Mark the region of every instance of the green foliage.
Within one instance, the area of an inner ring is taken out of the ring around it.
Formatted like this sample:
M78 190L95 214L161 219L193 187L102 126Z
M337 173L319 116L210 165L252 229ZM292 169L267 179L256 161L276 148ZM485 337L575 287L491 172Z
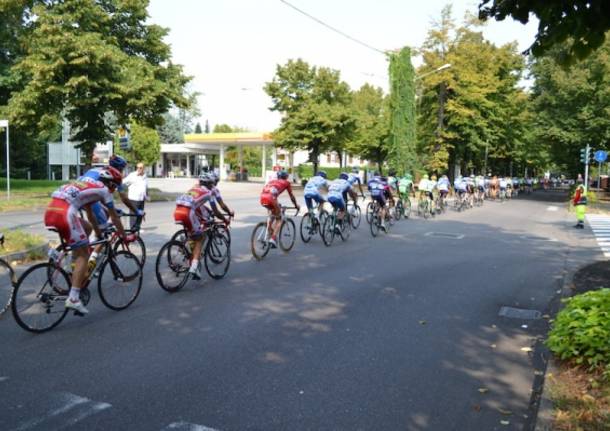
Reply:
M198 122L197 121L194 131L195 134L202 134L203 132L203 130L200 123Z
M130 137L131 149L127 151L120 150L118 143L115 143L116 152L124 156L132 166L139 162L143 162L145 166L149 166L155 163L160 157L161 151L159 135L156 130L142 126L136 123L132 123Z
M546 147L552 156L552 160L562 170L574 176L585 169L580 161L580 150L588 143L595 149L610 149L610 38L603 45L585 60L574 65L567 69L563 68L558 61L561 50L561 46L551 49L547 56L532 60L531 68L535 83L532 89L532 109L536 114L533 120L535 140Z
M535 41L529 49L536 57L542 56L554 47L565 42L570 38L570 42L562 47L561 64L571 64L586 57L603 44L606 31L610 30L610 3L606 0L583 0L561 1L535 0L494 0L491 5L487 6L492 0L482 0L479 6L479 15L483 20L492 17L500 21L510 15L514 19L524 24L528 22L531 13L539 19L538 31Z
M337 167L318 167L317 171L314 171L312 164L300 164L296 170L298 174L301 179L308 179L314 176L315 172L319 171L320 170L324 170L327 174L329 180L333 180L338 178L340 173L345 171L345 169Z
M390 109L389 144L388 154L390 166L401 172L414 170L417 166L415 131L415 86L414 69L411 62L411 49L405 46L397 53L390 54L389 58L390 94L389 105Z
M45 242L44 237L40 235L28 233L21 230L8 230L3 232L5 235L5 241L4 248L0 248L0 254L19 252L31 249L43 245ZM40 252L36 253L31 253L31 256L27 256L30 258L39 257Z
M559 312L551 330L547 342L549 348L562 359L574 360L576 363L596 367L610 364L610 289L606 288L595 291L591 291L581 295L577 295L567 300L565 308Z
M162 115L163 120L163 124L157 127L156 129L162 144L175 144L184 142L184 136L182 130L182 125L180 119L168 112Z
M9 100L0 100L0 112L7 112L12 123L25 130L47 131L55 128L63 116L69 120L74 131L73 140L80 142L85 153L90 155L96 143L104 141L112 135L104 120L106 113L113 112L121 125L134 120L151 127L161 124L161 115L174 105L183 108L189 106L190 99L183 96L185 87L190 78L184 76L181 67L171 63L170 48L163 40L168 30L155 25L146 24L148 0L121 1L117 0L99 1L65 0L60 2L34 1L6 1L0 4L3 20L5 9L10 12L13 35L18 39L13 43L20 47L12 57L6 55L10 48L0 48L6 54L0 60L0 93L9 94Z
M332 150L342 153L346 145L352 138L356 129L356 119L351 108L351 93L348 85L340 79L339 72L331 69L311 67L301 59L295 61L290 59L285 66L277 65L275 78L266 84L264 89L272 99L272 111L282 112L282 123L273 135L276 144L291 151L303 149L309 151L310 161L317 167L319 156L326 151Z

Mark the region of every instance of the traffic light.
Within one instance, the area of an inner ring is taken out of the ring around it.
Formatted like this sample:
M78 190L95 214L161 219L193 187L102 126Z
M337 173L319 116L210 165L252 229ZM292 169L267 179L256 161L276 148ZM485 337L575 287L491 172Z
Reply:
M580 161L583 163L588 164L590 160L590 148L588 145L587 147L580 150Z

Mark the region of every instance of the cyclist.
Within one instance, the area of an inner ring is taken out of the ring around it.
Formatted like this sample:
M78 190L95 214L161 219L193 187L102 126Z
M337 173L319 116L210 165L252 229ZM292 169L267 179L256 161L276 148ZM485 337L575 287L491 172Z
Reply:
M440 193L440 198L443 202L443 206L445 202L445 200L449 192L450 184L450 182L447 176L448 175L442 175L440 179L439 179L437 183L437 187Z
M334 229L340 234L341 228L340 226L343 222L343 219L345 215L346 203L347 201L345 197L348 193L357 202L357 196L352 190L352 186L348 180L350 176L346 173L341 173L338 178L330 183L328 190L328 200L334 208L338 210L337 217L339 225L335 225Z
M500 193L500 194L504 193L505 198L506 196L507 187L508 183L507 181L504 177L500 177L502 178L499 178L498 182Z
M435 182L430 181L428 174L424 174L418 185L419 197L420 201L426 199L430 200L429 204L431 209L431 213L434 213L433 204L433 196L432 191L436 184Z
M472 207L474 206L474 202L475 182L475 178L474 174L472 174L464 179L467 185L468 198L469 206Z
M396 175L396 170L391 168L388 172L387 182L390 189L392 193L392 196L397 196L398 194L398 179ZM393 197L390 201L390 206L394 206L394 200Z
M109 167L99 172L98 180L76 181L63 185L52 194L52 199L46 210L44 217L45 226L53 228L58 232L62 241L72 249L72 260L75 265L71 279L71 289L65 303L66 308L73 309L85 315L89 312L80 299L80 292L87 275L87 260L89 256L89 236L94 229L99 238L103 235L97 223L97 219L92 208L93 203L100 202L107 208L110 218L115 225L120 236L126 243L135 240L135 235L126 235L122 224L114 206L112 194L122 183L122 174L115 168ZM84 209L87 214L88 222L79 217L79 209Z
M380 176L378 172L374 172L373 176L368 182L368 188L370 192L372 200L377 201L380 207L380 217L382 221L381 226L382 229L387 232L387 229L385 223L387 209L386 208L386 197L392 198L390 189L387 183L384 178Z
M430 189L432 204L431 210L434 214L437 210L438 208L436 206L438 201L437 200L439 194L438 187L438 182L437 175L433 174L428 182L428 188Z
M304 196L305 202L309 212L313 212L313 200L317 203L319 208L321 208L325 201L325 200L321 193L321 189L328 189L329 183L327 180L327 173L324 171L318 171L314 177L310 178L306 185L304 189Z
M364 198L364 195L362 187L362 183L359 174L360 169L356 166L352 167L352 172L348 174L348 180L353 188L355 184L358 184L358 188L361 196Z
M99 229L103 231L108 225L108 215L101 202L95 202L90 206L95 216ZM122 202L129 208L131 212L137 216L139 221L144 214L143 210L136 208L128 197L126 187L121 183L116 189ZM96 167L88 170L77 180L82 181L98 181L100 177L100 173L106 168L103 167ZM120 156L114 155L109 158L109 166L117 170L122 174L127 165L126 160ZM89 255L89 267L93 268L100 252L104 244L95 245L93 252ZM117 213L121 216L121 211L117 209Z
M460 201L464 199L466 194L467 194L467 184L461 175L457 176L454 182L454 188Z
M224 211L232 217L234 217L234 212L225 203L217 186L219 182L220 178L219 176L212 172L206 173L211 177L212 181L210 190L213 196L213 202L218 204ZM209 182L206 176L206 183L210 184ZM201 175L200 178L201 180Z
M215 183L215 179L213 175L208 173L204 173L199 176L199 183L195 185L184 194L180 196L176 199L176 207L174 213L174 221L183 225L189 238L193 240L192 258L189 272L196 281L201 278L199 267L199 259L205 235L205 231L206 225L212 217L210 211L204 204L210 202L213 214L228 224L228 222L220 212L217 207L214 201L214 196L211 190Z
M285 190L287 190L291 200L298 212L300 209L292 190L290 182L288 180L289 175L287 171L282 170L277 172L277 178L270 181L265 185L260 196L260 201L261 205L270 211L275 220L270 226L271 234L270 242L271 247L275 248L277 247L276 236L281 224L281 216L282 218L281 208L278 202L278 196Z
M482 175L478 175L475 179L475 188L477 195L478 199L483 200L485 195L485 179Z
M403 177L399 178L398 183L398 189L400 196L403 200L408 200L410 195L413 190L413 184L412 175L406 172Z

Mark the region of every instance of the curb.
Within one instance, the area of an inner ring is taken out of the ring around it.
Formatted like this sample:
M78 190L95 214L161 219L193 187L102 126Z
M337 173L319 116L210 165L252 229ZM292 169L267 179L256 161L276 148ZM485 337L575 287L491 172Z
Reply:
M30 253L36 252L40 252L45 256L50 245L49 241L45 243L40 245L26 250L20 251L15 252L3 255L0 255L0 258L4 259L8 262L25 260Z

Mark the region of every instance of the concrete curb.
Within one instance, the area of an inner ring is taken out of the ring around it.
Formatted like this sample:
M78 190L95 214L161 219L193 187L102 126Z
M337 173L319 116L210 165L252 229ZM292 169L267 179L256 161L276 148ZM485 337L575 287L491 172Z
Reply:
M40 245L26 250L20 251L15 252L3 255L0 255L0 258L2 258L8 262L18 261L25 260L30 253L36 252L40 252L46 256L47 251L50 246L49 242Z

